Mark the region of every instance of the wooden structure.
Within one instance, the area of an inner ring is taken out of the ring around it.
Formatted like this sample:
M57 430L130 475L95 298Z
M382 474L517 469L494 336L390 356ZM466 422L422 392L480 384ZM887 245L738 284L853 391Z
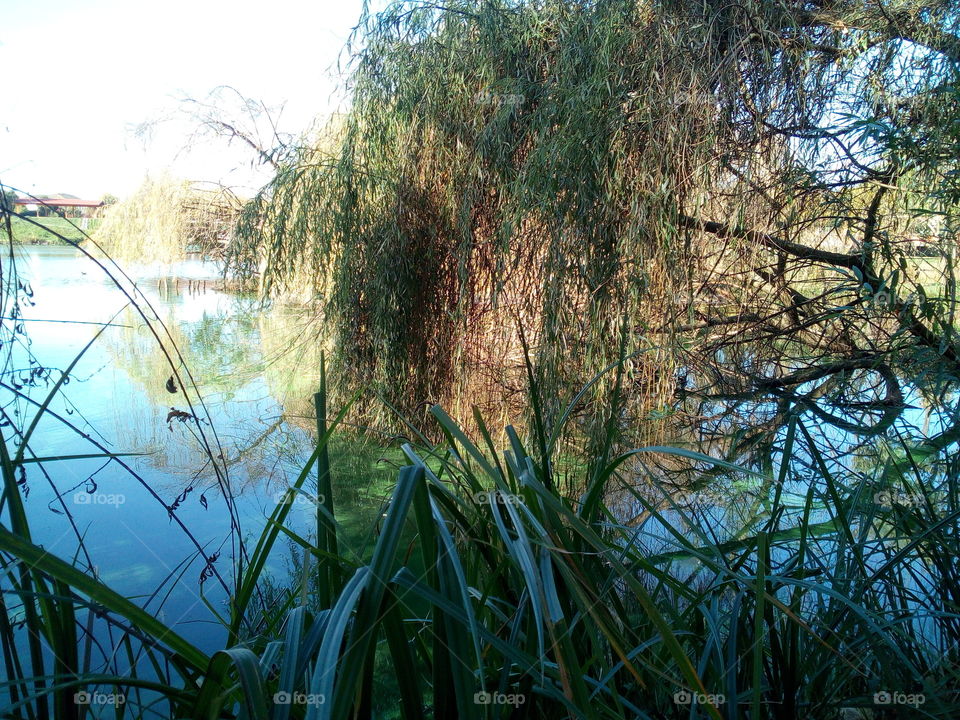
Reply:
M40 214L42 207L51 210L50 214L65 215L67 209L75 208L79 210L79 217L93 217L97 216L104 203L98 200L85 200L77 198L53 197L17 198L14 203L17 208L21 208L30 213Z

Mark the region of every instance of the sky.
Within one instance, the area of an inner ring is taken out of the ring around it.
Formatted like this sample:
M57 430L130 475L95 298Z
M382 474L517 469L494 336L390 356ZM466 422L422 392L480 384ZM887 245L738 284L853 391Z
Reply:
M96 200L108 193L121 197L132 193L146 177L166 172L185 179L223 182L242 190L255 190L270 177L266 168L251 169L252 153L238 143L229 144L208 135L194 138L193 150L184 150L198 125L182 111L182 97L205 98L218 86L228 86L276 111L282 106L277 123L281 130L295 135L307 130L315 119L342 107L342 81L336 67L351 30L360 17L362 0L166 0L162 3L139 0L0 0L0 64L6 81L0 99L0 183L34 195L65 193ZM227 115L238 116L237 102L227 102L222 109ZM135 130L146 123L152 130L144 135Z

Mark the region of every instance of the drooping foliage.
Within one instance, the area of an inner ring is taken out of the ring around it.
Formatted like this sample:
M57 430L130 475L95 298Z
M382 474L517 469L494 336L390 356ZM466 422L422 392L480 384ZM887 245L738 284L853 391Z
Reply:
M189 253L197 253L210 257L220 257L231 237L241 202L233 193L222 187L207 187L163 175L156 178L147 178L132 196L110 207L94 237L112 257L130 262L163 263L182 258Z
M957 365L952 334L952 248L956 238L959 15L952 3L879 2L593 2L456 0L443 4L395 1L383 13L365 16L357 32L349 111L323 144L301 150L245 210L231 255L234 268L276 295L307 282L324 301L324 323L345 375L373 383L408 411L429 400L468 405L494 386L500 396L525 382L518 329L534 351L536 377L550 398L575 385L620 355L648 349L597 392L627 391L627 420L645 415L693 374L696 385L733 393L760 382L792 388L798 363L815 373L873 372L907 345ZM924 284L905 259L921 237L940 259L939 278ZM734 373L716 369L720 353Z

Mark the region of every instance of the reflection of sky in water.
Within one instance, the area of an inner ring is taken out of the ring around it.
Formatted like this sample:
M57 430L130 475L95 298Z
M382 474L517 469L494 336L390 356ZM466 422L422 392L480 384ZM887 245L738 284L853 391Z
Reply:
M96 324L111 320L126 327L111 327L84 355L52 409L114 452L142 451L151 455L124 459L144 480L142 484L116 464L91 459L44 463L49 480L32 464L28 473L29 495L26 502L35 541L60 557L71 559L78 544L51 485L59 489L101 577L118 592L130 596L153 592L164 581L183 576L163 608L166 622L210 622L210 614L200 601L199 576L204 563L196 559L185 568L181 563L199 552L150 491L170 505L185 489L192 487L176 514L194 534L205 555L223 552L217 568L230 584L231 553L229 515L209 467L193 477L203 458L187 424L165 422L170 408L186 409L181 393L169 394L163 386L169 373L141 318L126 310L127 299L95 265L67 247L22 248L17 265L22 279L31 282L35 305L24 309L33 354L43 367L65 368L100 329ZM260 340L256 322L242 322L240 311L250 304L216 290L188 293L184 282L177 294L171 282L164 292L155 279L165 268L134 268L140 289L181 346L191 372L195 355L204 373L196 377L213 423L203 425L212 443L217 436L230 464L229 472L243 532L247 538L260 532L265 512L272 511L276 486L296 477L296 463L312 442L301 429L277 422L284 408L272 397L259 370ZM30 447L39 456L93 453L98 451L75 432L52 418L42 419ZM173 275L210 280L217 277L215 269L192 260L172 269ZM191 625L179 628L206 650L216 646L219 633L212 624L206 633ZM224 596L213 580L203 588L216 607ZM267 432L267 439L252 453L240 454L251 440ZM40 402L48 389L42 386L24 391ZM287 461L276 461L278 442L285 446ZM17 353L15 367L27 367L25 353ZM31 418L33 410L20 402L20 412ZM284 566L280 557L272 568L282 575ZM294 521L308 512L295 508ZM159 597L146 606L156 611Z
M897 378L904 402L890 428L876 434L860 433L828 421L811 409L812 404L843 422L869 428L877 424L883 409L868 410L855 404L882 400L886 390L873 371L859 375L859 387L852 382L841 386L847 402L831 401L830 394L813 401L808 397L824 380L795 386L789 405L779 406L775 397L759 394L713 399L690 398L685 409L695 418L674 442L738 464L759 474L718 472L706 462L687 475L688 488L667 485L668 474L646 460L626 482L640 480L638 491L655 511L629 493L620 493L622 516L634 519L634 542L665 565L673 562L680 574L695 573L701 563L686 556L691 548L744 539L766 528L781 472L784 480L779 504L786 508L776 528L781 533L797 527L811 486L814 490L810 519L812 525L833 521L835 502L828 489L823 468L829 472L838 496L846 502L857 496L861 505L851 506L846 519L856 534L863 525L872 541L876 540L874 512L890 505L883 497L901 503L919 502L921 495L902 486L904 476L909 483L920 482L943 511L945 474L942 461L920 465L919 477L904 463L905 471L890 469L903 458L902 441L916 448L957 426L956 399L950 394L934 404L900 372ZM731 439L766 425L770 432L764 441L734 454ZM889 552L867 543L862 553L866 567L877 569L889 558ZM807 433L797 428L792 447L786 452L788 415L777 415L788 407ZM913 577L904 584L915 590L931 579L929 571L921 567L912 567ZM773 551L774 564L787 559L791 551L783 547ZM956 439L944 445L943 458L955 453ZM829 539L817 541L824 553L836 545ZM810 439L818 453L810 451Z

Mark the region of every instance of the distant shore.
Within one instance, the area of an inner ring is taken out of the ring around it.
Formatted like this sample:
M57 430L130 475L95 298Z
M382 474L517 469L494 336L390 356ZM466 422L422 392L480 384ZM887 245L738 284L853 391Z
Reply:
M85 239L85 235L93 232L101 221L98 217L89 219L77 218L68 219L54 216L52 217L32 217L28 219L13 217L11 224L14 242L23 245L58 245L63 243L59 235L71 241L78 242ZM86 229L82 228L86 222Z

